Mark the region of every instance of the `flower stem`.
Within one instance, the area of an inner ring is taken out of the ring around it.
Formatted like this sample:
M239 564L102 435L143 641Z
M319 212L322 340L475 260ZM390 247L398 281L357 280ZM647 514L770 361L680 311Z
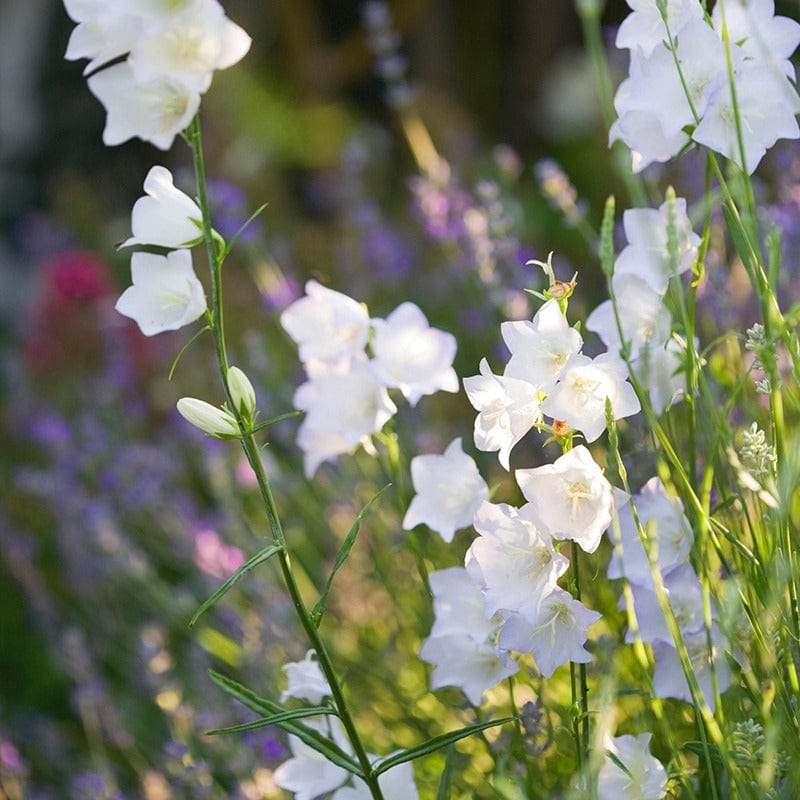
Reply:
M245 422L232 399L227 377L229 367L223 323L221 260L215 247L215 236L211 223L207 192L199 115L196 115L186 132L186 138L192 151L205 240L211 274L212 296L212 332L218 364L228 403L242 431L241 445L257 480L258 487L274 543L282 548L277 553L282 575L302 627L316 652L319 665L330 687L335 708L349 739L367 785L374 800L384 800L377 777L373 775L368 755L359 735L342 690L330 656L322 638L303 600L292 570L291 561L276 504L251 426Z

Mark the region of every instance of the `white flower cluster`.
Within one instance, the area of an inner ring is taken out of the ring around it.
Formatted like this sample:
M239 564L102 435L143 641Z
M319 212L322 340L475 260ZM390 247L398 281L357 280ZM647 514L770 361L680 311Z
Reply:
M422 658L434 664L433 685L460 685L472 702L517 667L508 653L532 653L542 676L550 677L558 666L569 661L588 662L592 657L584 647L589 627L601 617L556 584L568 568L568 560L555 549L554 540L572 540L588 553L595 551L617 508L628 496L613 489L585 446L575 446L551 464L515 471L515 477L527 503L520 508L488 502L489 491L473 460L462 452L460 439L455 440L442 455L423 455L412 459L411 468L415 494L402 525L407 530L423 522L450 541L456 529L472 524L478 534L469 549L456 583L449 570L434 574L451 577L430 583L435 597L436 624L421 651ZM502 377L492 374L485 359L481 363L481 374L464 380L466 393L478 412L475 428L475 444L480 450L499 451L499 462L508 470L510 449L546 414L583 433L588 441L596 440L606 428L605 404L608 399L616 419L639 412L639 403L626 377L625 364L608 352L593 359L581 354L582 338L577 330L569 326L557 300L551 298L539 310L531 322L504 322L500 330L512 354ZM466 601L454 599L455 585L461 594L480 599L481 625L465 611ZM441 608L457 604L461 615L444 637Z
M671 336L672 319L663 301L671 279L690 270L697 257L700 238L693 230L687 214L685 199L672 196L657 209L627 209L623 215L623 226L628 243L616 259L612 281L612 288L619 313L619 326L612 301L608 300L596 307L586 320L587 328L596 332L609 350L619 352L625 343L633 367L643 386L648 389L653 410L659 414L683 393L680 346ZM673 254L669 252L668 232L673 231Z
M630 75L618 88L614 103L618 116L609 133L610 143L620 139L632 150L632 168L637 172L654 162L666 162L692 142L702 144L734 161L751 175L765 153L779 138L799 138L800 132L795 116L800 109L800 100L793 85L795 74L790 58L800 42L800 24L788 18L775 16L773 0L726 0L715 4L709 23L699 0L667 0L664 4L650 0L627 0L632 11L619 28L616 45L630 50Z
M186 129L199 107L201 95L210 87L213 71L233 66L248 52L252 41L245 31L226 17L222 6L214 0L63 0L67 13L77 24L70 38L65 56L69 60L90 58L85 71L89 88L105 107L108 116L102 139L108 145L119 144L133 137L141 138L164 150L170 149L175 135Z
M397 410L387 390L396 387L413 407L422 396L441 391L458 392L458 380L452 365L456 351L456 340L451 334L431 327L422 311L414 303L404 302L385 319L370 318L365 307L346 295L329 289L312 280L306 284L306 295L289 306L281 315L281 324L296 343L309 379L296 390L294 405L307 413L298 432L298 444L303 451L305 473L310 478L322 462L352 451L378 433ZM369 340L372 358L365 352Z
M321 754L293 735L288 736L292 756L275 769L273 780L278 787L294 793L296 800L311 800L332 791L331 800L370 800L372 794L362 779L350 775L347 770L330 762ZM282 703L292 697L318 704L331 695L330 688L315 657L315 652L310 649L302 661L289 663L283 667L290 684L280 697ZM406 762L388 770L379 777L378 781L385 800L417 800L418 796L411 762ZM332 716L306 717L302 722L327 737L345 753L352 755L352 748L338 719ZM370 756L371 763L377 761L379 756Z

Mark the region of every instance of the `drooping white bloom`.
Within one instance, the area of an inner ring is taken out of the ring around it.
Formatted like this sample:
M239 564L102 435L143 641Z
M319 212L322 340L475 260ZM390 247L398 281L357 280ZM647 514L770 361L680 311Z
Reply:
M605 750L615 755L616 761L606 755L598 774L597 793L598 800L662 800L665 795L668 779L667 773L661 762L650 754L649 747L652 734L647 733L636 736L626 735L613 738L606 734L604 741ZM623 764L625 769L620 768L619 763Z
M656 291L643 279L631 273L615 273L612 280L612 288L618 311L618 319L611 300L604 301L592 311L586 320L587 328L597 333L610 351L617 353L621 350L620 326L623 338L630 348L629 357L635 360L645 348L662 346L669 336L671 329L671 318L660 293Z
M177 400L177 410L188 422L208 434L217 438L237 438L241 436L241 432L234 416L228 411L212 405L200 399L185 397Z
M684 149L691 141L689 135L682 130L667 134L658 118L651 113L634 109L626 110L627 98L631 92L632 87L623 82L620 86L615 97L615 106L619 115L609 130L609 146L619 140L631 149L631 168L634 173L640 172L653 162L662 163L668 161Z
M614 420L637 414L641 407L633 388L627 380L627 367L615 353L604 353L593 359L579 354L570 356L555 387L542 404L542 411L555 419L567 422L571 427L582 431L587 442L594 442L606 428L606 401L610 402Z
M194 273L190 252L186 250L176 250L169 253L166 257L147 253L135 253L131 260L132 286L125 290L115 305L117 312L135 320L144 334L150 336L161 332L178 329L195 321L205 312L207 305L202 285Z
M497 629L500 622L496 619L488 619L484 611L484 598L477 583L473 580L464 567L452 567L430 572L429 581L432 594L435 618L430 635L436 638L449 635L469 636L479 641L487 640Z
M350 774L347 770L330 762L326 757L306 744L299 738L290 734L288 738L292 757L280 765L273 774L274 783L281 788L295 793L295 800L314 800L319 796L342 786ZM347 753L351 753L351 748L338 719L331 717L320 718L312 717L303 720L304 724L311 726L330 738L337 745Z
M123 242L122 247L138 244L163 246L169 248L179 248L196 241L202 237L202 231L192 220L200 221L203 213L194 201L174 186L172 173L163 166L153 166L144 180L144 188L146 195L138 199L134 205L131 219L133 236Z
M365 438L380 431L397 410L382 384L375 375L363 355L361 360L354 361L346 373L317 370L312 374L310 380L298 387L294 396L294 407L307 412L298 432L298 444L304 452L304 469L309 478L323 461L355 449Z
M660 573L664 575L687 559L693 540L693 533L690 524L683 511L683 506L679 498L668 494L659 477L653 477L645 485L640 493L632 498L641 524L645 531L651 544L653 559ZM629 505L618 512L622 549L622 564L615 551L612 555L607 572L609 578L626 577L630 583L646 586L652 586L652 576L649 562L634 520L632 511ZM613 540L613 531L609 530L609 537Z
M617 48L639 49L646 57L667 38L667 30L657 4L652 0L626 0L632 11L622 22L617 32L616 43ZM702 19L703 14L701 5L695 0L668 0L666 7L667 18L670 32L674 37L691 19Z
M315 651L311 649L306 654L305 658L298 662L292 662L285 664L282 668L288 679L288 688L281 693L280 702L284 703L290 697L304 699L313 704L319 704L325 696L331 696L331 690L324 676L317 660Z
M413 407L422 396L432 394L440 390L458 392L458 378L452 366L456 351L456 340L452 334L430 327L424 313L414 303L404 302L384 319L372 319L374 334L372 342L374 357L372 364L377 374L384 382L386 386L398 388Z
M762 63L794 79L794 68L789 60L800 43L800 23L790 18L775 15L774 0L724 0L724 17L730 41L740 46L749 58ZM712 14L712 23L722 37L723 20L722 4L716 2Z
M502 466L508 471L511 449L521 440L541 416L539 394L537 389L527 381L505 376L493 375L486 359L480 361L480 375L465 378L462 384L473 407L479 411L474 427L474 440L477 448L484 451L499 451L498 457Z
M214 70L231 67L245 56L251 46L251 39L242 28L227 18L217 0L192 0L164 18L147 21L135 43L131 59L135 80L140 84L166 76L179 81L189 89L203 93L209 88Z
M628 244L619 255L614 266L614 276L633 275L643 280L662 296L666 291L670 279L689 270L697 257L700 237L694 233L687 212L686 199L676 197L673 202L666 201L657 209L627 209L623 215L623 224ZM670 214L674 232L675 264L671 262L668 241Z
M542 597L556 589L557 579L567 571L569 561L554 550L549 533L539 528L529 505L518 510L509 505L484 502L477 509L473 523L479 535L470 546L465 559L467 571L483 592L486 618L500 611L511 611L533 615Z
M418 800L418 791L414 780L413 763L409 761L400 764L391 768L379 776L378 781L384 800ZM332 796L331 800L372 800L373 796L366 783L360 778L353 776L352 781L353 785L340 788ZM372 762L379 759L370 757Z
M716 624L712 622L709 636L704 628L696 632L683 634L683 639L689 658L693 672L706 703L713 711L715 707L714 687L712 671L716 674L717 687L720 694L724 693L732 684L732 674L725 655L726 641ZM653 678L653 690L658 697L671 697L692 702L691 692L676 649L672 643L656 642L652 648L655 667Z
M284 310L281 316L281 325L298 345L300 358L304 362L322 362L327 365L347 364L354 358L363 358L363 351L369 335L369 316L365 307L343 293L324 287L314 280L310 280L305 285L306 296L298 299Z
M780 138L800 139L800 128L795 117L800 109L800 99L786 77L765 66L744 62L735 72L736 101L744 150L744 163L741 154L730 86L726 83L717 93L693 135L694 140L725 156L752 175L766 151Z
M90 89L106 108L107 118L103 134L103 142L109 146L119 144L136 136L165 151L171 147L175 136L187 127L199 108L200 93L169 77L159 77L143 83L136 83L130 62L115 64L92 75L87 82Z
M462 690L472 704L476 706L480 705L483 694L503 680L518 671L519 667L506 650L497 647L487 640L479 641L465 635L453 634L439 637L430 637L424 642L420 651L420 658L435 665L431 677L431 689L457 685Z
M683 367L682 345L670 338L665 345L652 345L642 349L632 366L640 382L648 391L651 405L656 414L660 414L670 405L678 400L687 391Z
M611 486L585 446L579 445L561 456L553 463L534 468L515 470L516 479L526 499L531 503L533 511L556 539L574 539L587 553L595 552L602 535L610 523L617 501Z
M512 355L504 371L505 376L526 381L544 393L551 390L569 357L579 352L583 342L579 332L569 326L556 300L549 300L541 306L531 322L526 321L504 322L501 326L501 334Z
M592 661L592 655L583 647L588 635L588 628L602 617L599 613L587 608L567 592L558 587L542 598L534 615L514 613L506 619L500 632L499 643L502 647L521 653L532 652L542 677L549 678L558 666L568 662L585 663Z
M410 530L419 524L424 524L439 533L445 542L452 541L456 530L470 525L475 511L482 501L489 499L489 488L481 476L473 459L463 452L461 437L454 439L442 455L433 454L416 456L411 460L411 475L414 488L417 493L410 504L403 521L403 529Z
M702 589L700 582L691 564L685 562L672 570L662 579L670 607L682 633L695 633L704 625ZM664 613L659 603L654 587L631 584L635 611L640 635L643 641L651 643L658 641L666 642L672 645L673 640L668 628ZM626 634L626 642L632 642L635 638L629 630ZM620 608L624 608L625 600L623 595L620 599Z

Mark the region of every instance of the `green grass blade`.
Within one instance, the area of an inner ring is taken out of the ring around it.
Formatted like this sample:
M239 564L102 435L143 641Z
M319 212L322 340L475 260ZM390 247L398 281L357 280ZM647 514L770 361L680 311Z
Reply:
M268 716L249 722L223 728L208 731L206 735L218 735L242 732L272 725L281 726L282 723L295 719L323 715L333 715L337 713L329 706L316 706L290 710Z

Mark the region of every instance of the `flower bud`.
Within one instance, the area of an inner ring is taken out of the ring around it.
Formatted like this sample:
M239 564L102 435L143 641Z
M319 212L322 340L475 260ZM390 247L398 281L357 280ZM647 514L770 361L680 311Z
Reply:
M256 398L254 389L250 381L242 370L232 365L228 370L227 375L227 382L233 404L244 420L252 422L256 407Z
M185 397L178 400L177 405L177 410L186 420L206 433L217 438L239 438L241 434L238 424L234 416L229 412L196 398Z

